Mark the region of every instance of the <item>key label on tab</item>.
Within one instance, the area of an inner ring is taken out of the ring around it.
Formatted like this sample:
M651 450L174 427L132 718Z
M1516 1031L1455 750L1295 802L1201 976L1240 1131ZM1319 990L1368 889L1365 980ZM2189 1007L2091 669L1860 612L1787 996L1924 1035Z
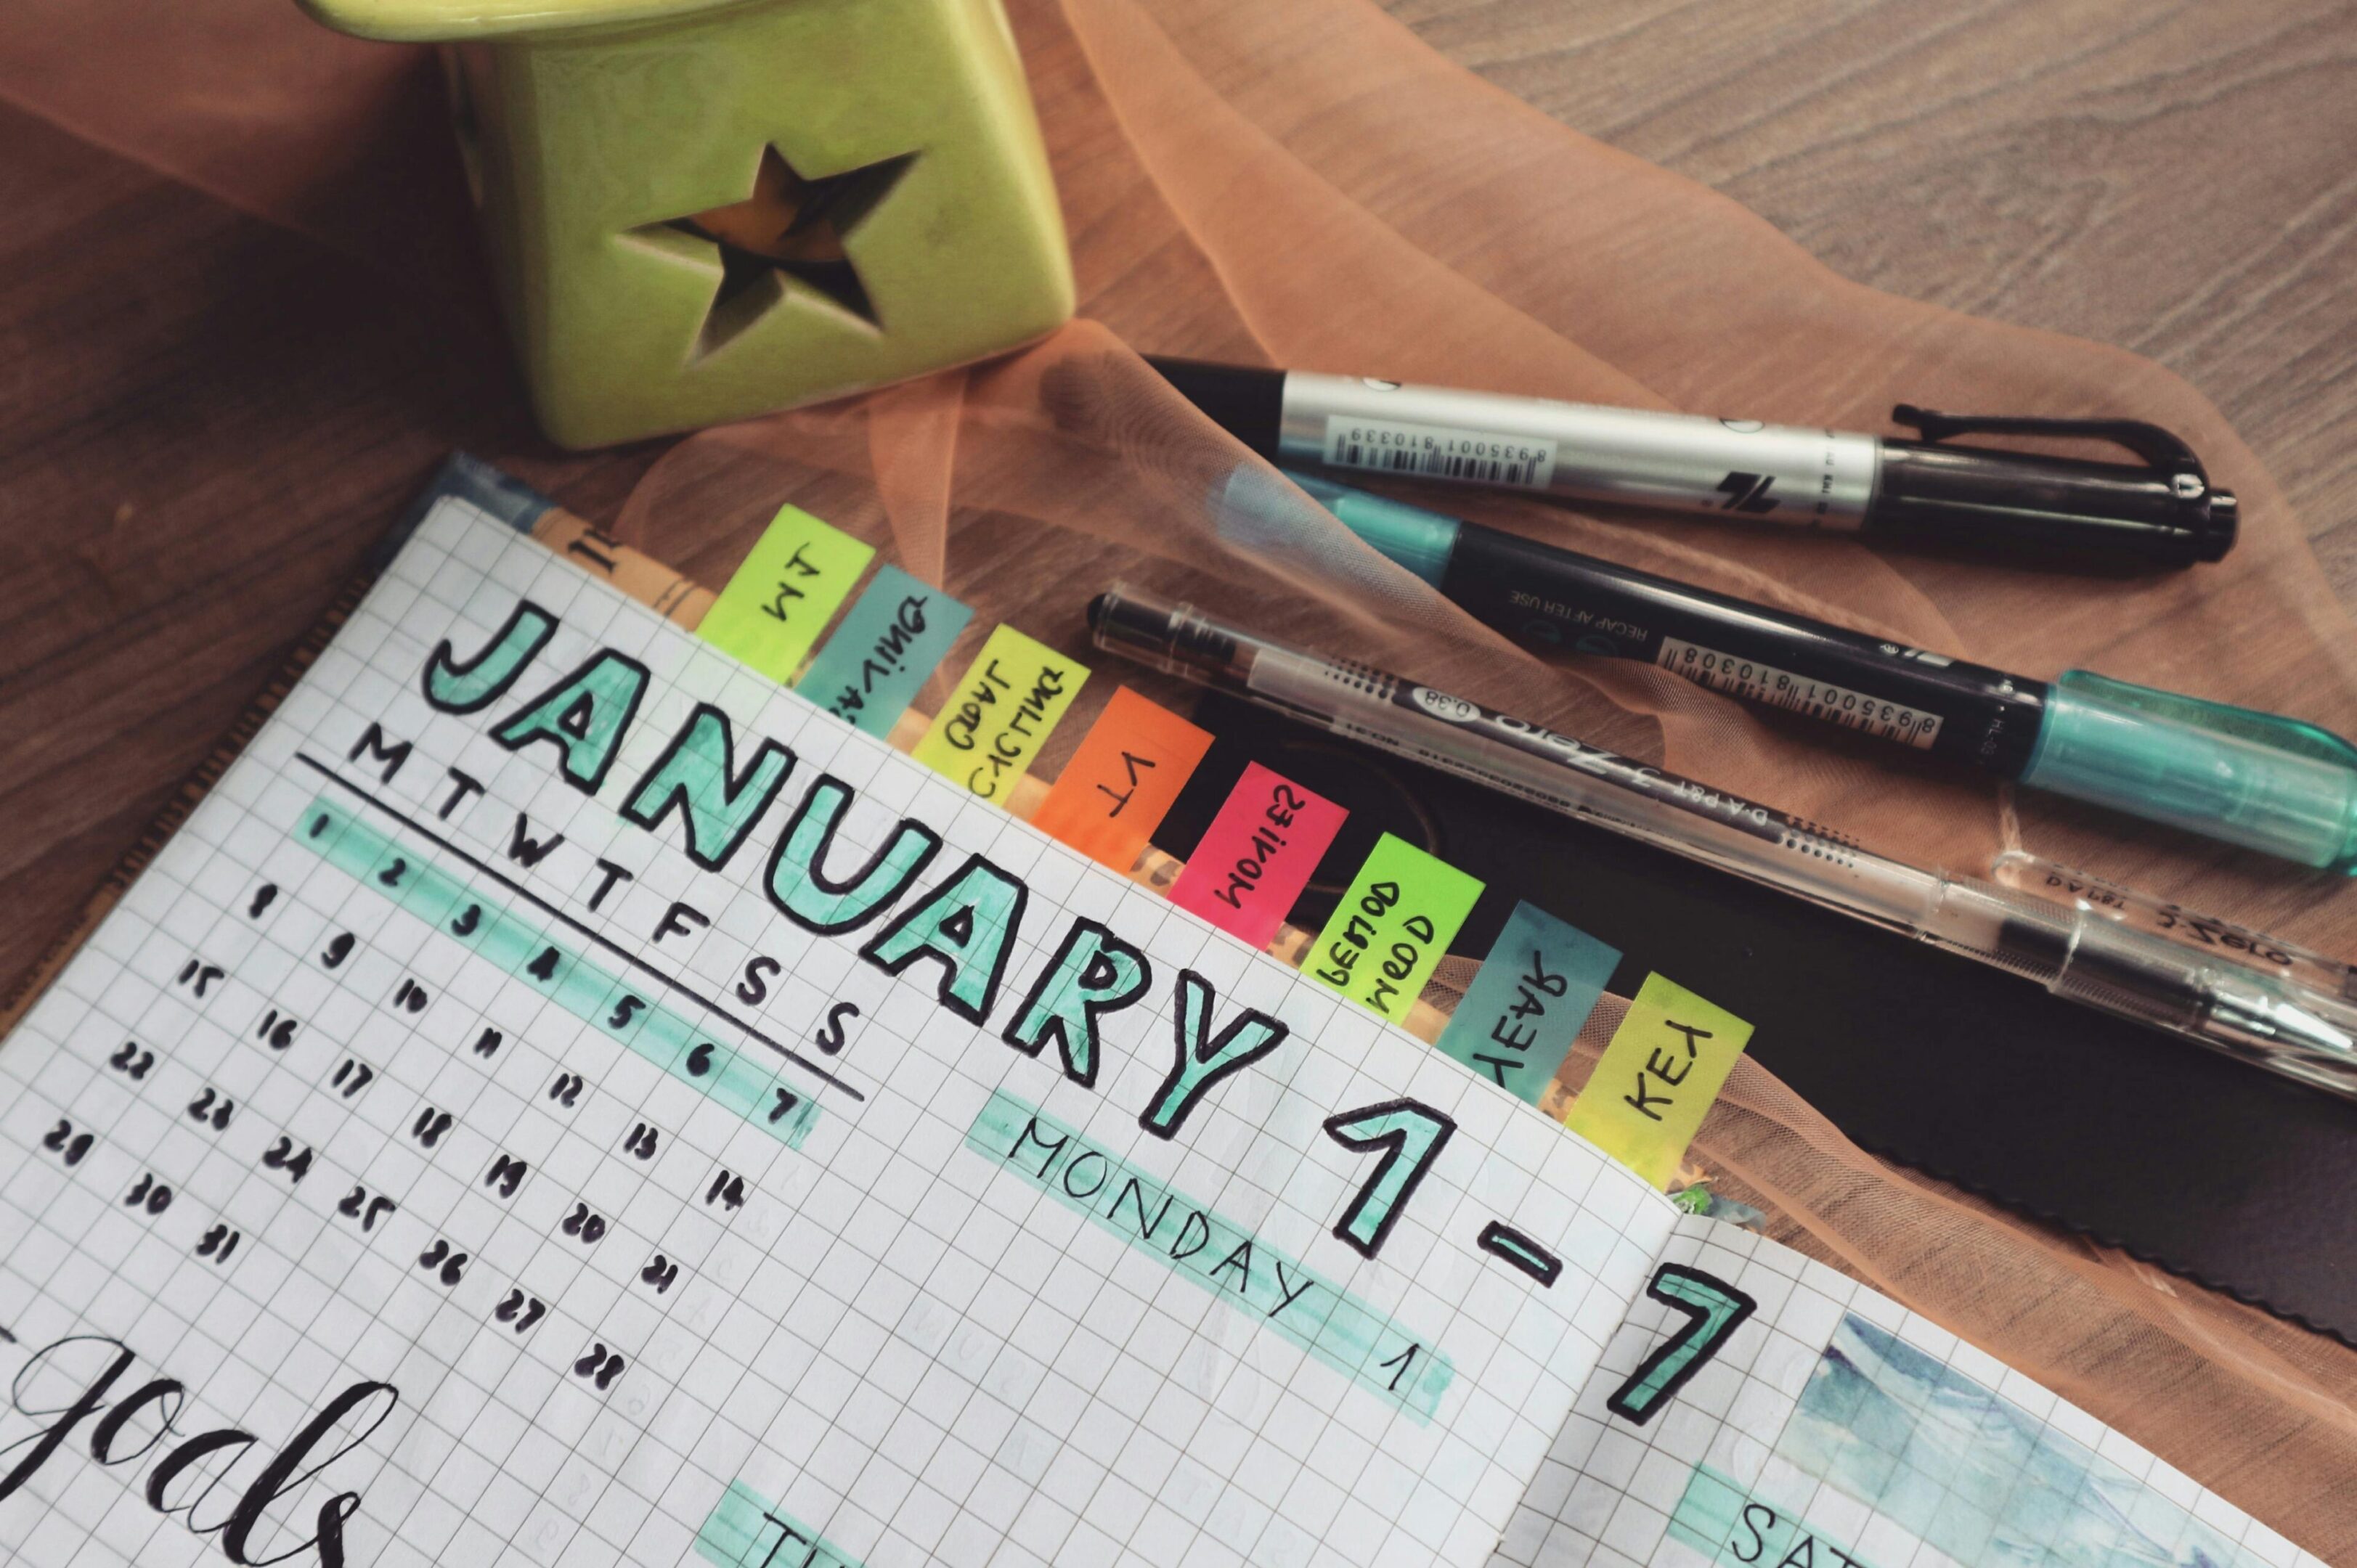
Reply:
M1656 1187L1665 1187L1675 1176L1682 1157L1751 1034L1753 1026L1659 974L1649 974L1565 1121L1567 1127L1636 1171Z
M1118 872L1127 873L1208 749L1213 738L1202 729L1124 686L1118 689L1062 772L1032 822L1042 831Z
M1257 948L1265 948L1276 932L1347 816L1346 810L1256 763L1247 766L1169 892L1171 901Z
M1622 956L1619 950L1525 901L1517 905L1437 1045L1447 1055L1533 1104L1538 1103Z
M972 608L889 563L882 564L796 685L798 693L867 734L885 737L971 620Z
M1482 891L1484 884L1400 838L1384 832L1346 891L1305 961L1311 977L1395 1023L1402 1021Z
M984 798L1002 801L1030 765L1089 675L1088 668L1049 649L1008 625L996 628L911 754L919 761Z
M801 665L875 554L874 548L795 506L783 506L705 616L697 632L705 640L782 683L791 683Z

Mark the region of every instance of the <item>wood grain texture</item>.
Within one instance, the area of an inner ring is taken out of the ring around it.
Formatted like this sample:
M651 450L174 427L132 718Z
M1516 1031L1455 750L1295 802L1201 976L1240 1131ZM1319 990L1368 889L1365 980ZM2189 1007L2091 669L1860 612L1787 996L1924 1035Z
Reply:
M1390 10L1435 47L1574 128L1706 183L1751 208L1845 276L1878 288L1979 315L2112 342L2152 358L2185 377L2225 413L2286 489L2344 603L2357 604L2357 4L2337 0L1384 0Z

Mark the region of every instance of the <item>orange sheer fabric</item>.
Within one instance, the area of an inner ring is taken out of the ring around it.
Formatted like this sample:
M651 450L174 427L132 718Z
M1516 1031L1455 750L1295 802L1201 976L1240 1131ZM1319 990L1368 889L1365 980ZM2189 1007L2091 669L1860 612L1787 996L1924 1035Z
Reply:
M2158 366L2115 349L1966 317L1846 284L1730 200L1564 128L1437 56L1365 0L1017 0L1013 9L1065 204L1085 318L1029 352L844 403L703 433L671 448L631 496L614 532L710 584L722 581L781 501L815 510L977 607L974 639L998 619L1077 650L1085 599L1117 576L1390 666L1846 829L1887 852L1974 872L2016 844L2333 952L2357 951L2357 892L2179 835L1800 734L1642 666L1552 667L1500 640L1355 541L1164 388L1136 349L1877 430L1899 399L1977 413L2134 413L2183 433L2244 502L2244 541L2224 564L2166 576L2097 580L1873 551L1845 542L1465 493L1441 504L1580 549L1993 664L2043 674L2074 665L2357 730L2357 647L2277 490L2216 411ZM2119 1257L2023 1223L1868 1157L1753 1063L1743 1065L1705 1129L1695 1157L1771 1213L1776 1233L1876 1284L2056 1388L2327 1559L2357 1555L2357 1352ZM161 12L136 0L21 0L0 27L0 91L84 134L462 296L465 243L424 55L330 37L280 0L221 0ZM1095 682L1042 766L1052 773L1115 681ZM1249 527L1207 506L1240 467L1254 502Z

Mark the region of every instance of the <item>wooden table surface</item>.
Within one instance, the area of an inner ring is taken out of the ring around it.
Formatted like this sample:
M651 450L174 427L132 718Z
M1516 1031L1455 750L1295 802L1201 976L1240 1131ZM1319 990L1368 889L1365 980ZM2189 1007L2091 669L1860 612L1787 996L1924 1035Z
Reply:
M2128 345L2179 371L2227 412L2298 507L2345 601L2357 595L2357 5L2279 0L1390 0L1430 43L1575 127L1722 188L1857 280L1951 306ZM404 330L380 279L359 263L172 181L0 101L0 982L24 970L233 718L442 454L462 437L593 518L610 516L659 446L565 457L532 436L495 338L467 350Z

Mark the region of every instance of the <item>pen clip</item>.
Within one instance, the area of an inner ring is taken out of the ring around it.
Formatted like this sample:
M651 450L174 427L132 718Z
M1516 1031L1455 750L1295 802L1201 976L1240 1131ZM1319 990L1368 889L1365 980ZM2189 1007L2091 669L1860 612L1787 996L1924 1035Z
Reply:
M2147 422L2120 419L2072 419L2030 416L1974 416L1948 414L1901 403L1893 408L1892 422L1914 428L1926 443L1939 443L1954 436L1975 434L2039 435L2095 439L2121 446L2141 457L2148 467L2167 473L2179 500L2200 499L2209 489L2206 472L2199 457L2184 441L2167 429Z

